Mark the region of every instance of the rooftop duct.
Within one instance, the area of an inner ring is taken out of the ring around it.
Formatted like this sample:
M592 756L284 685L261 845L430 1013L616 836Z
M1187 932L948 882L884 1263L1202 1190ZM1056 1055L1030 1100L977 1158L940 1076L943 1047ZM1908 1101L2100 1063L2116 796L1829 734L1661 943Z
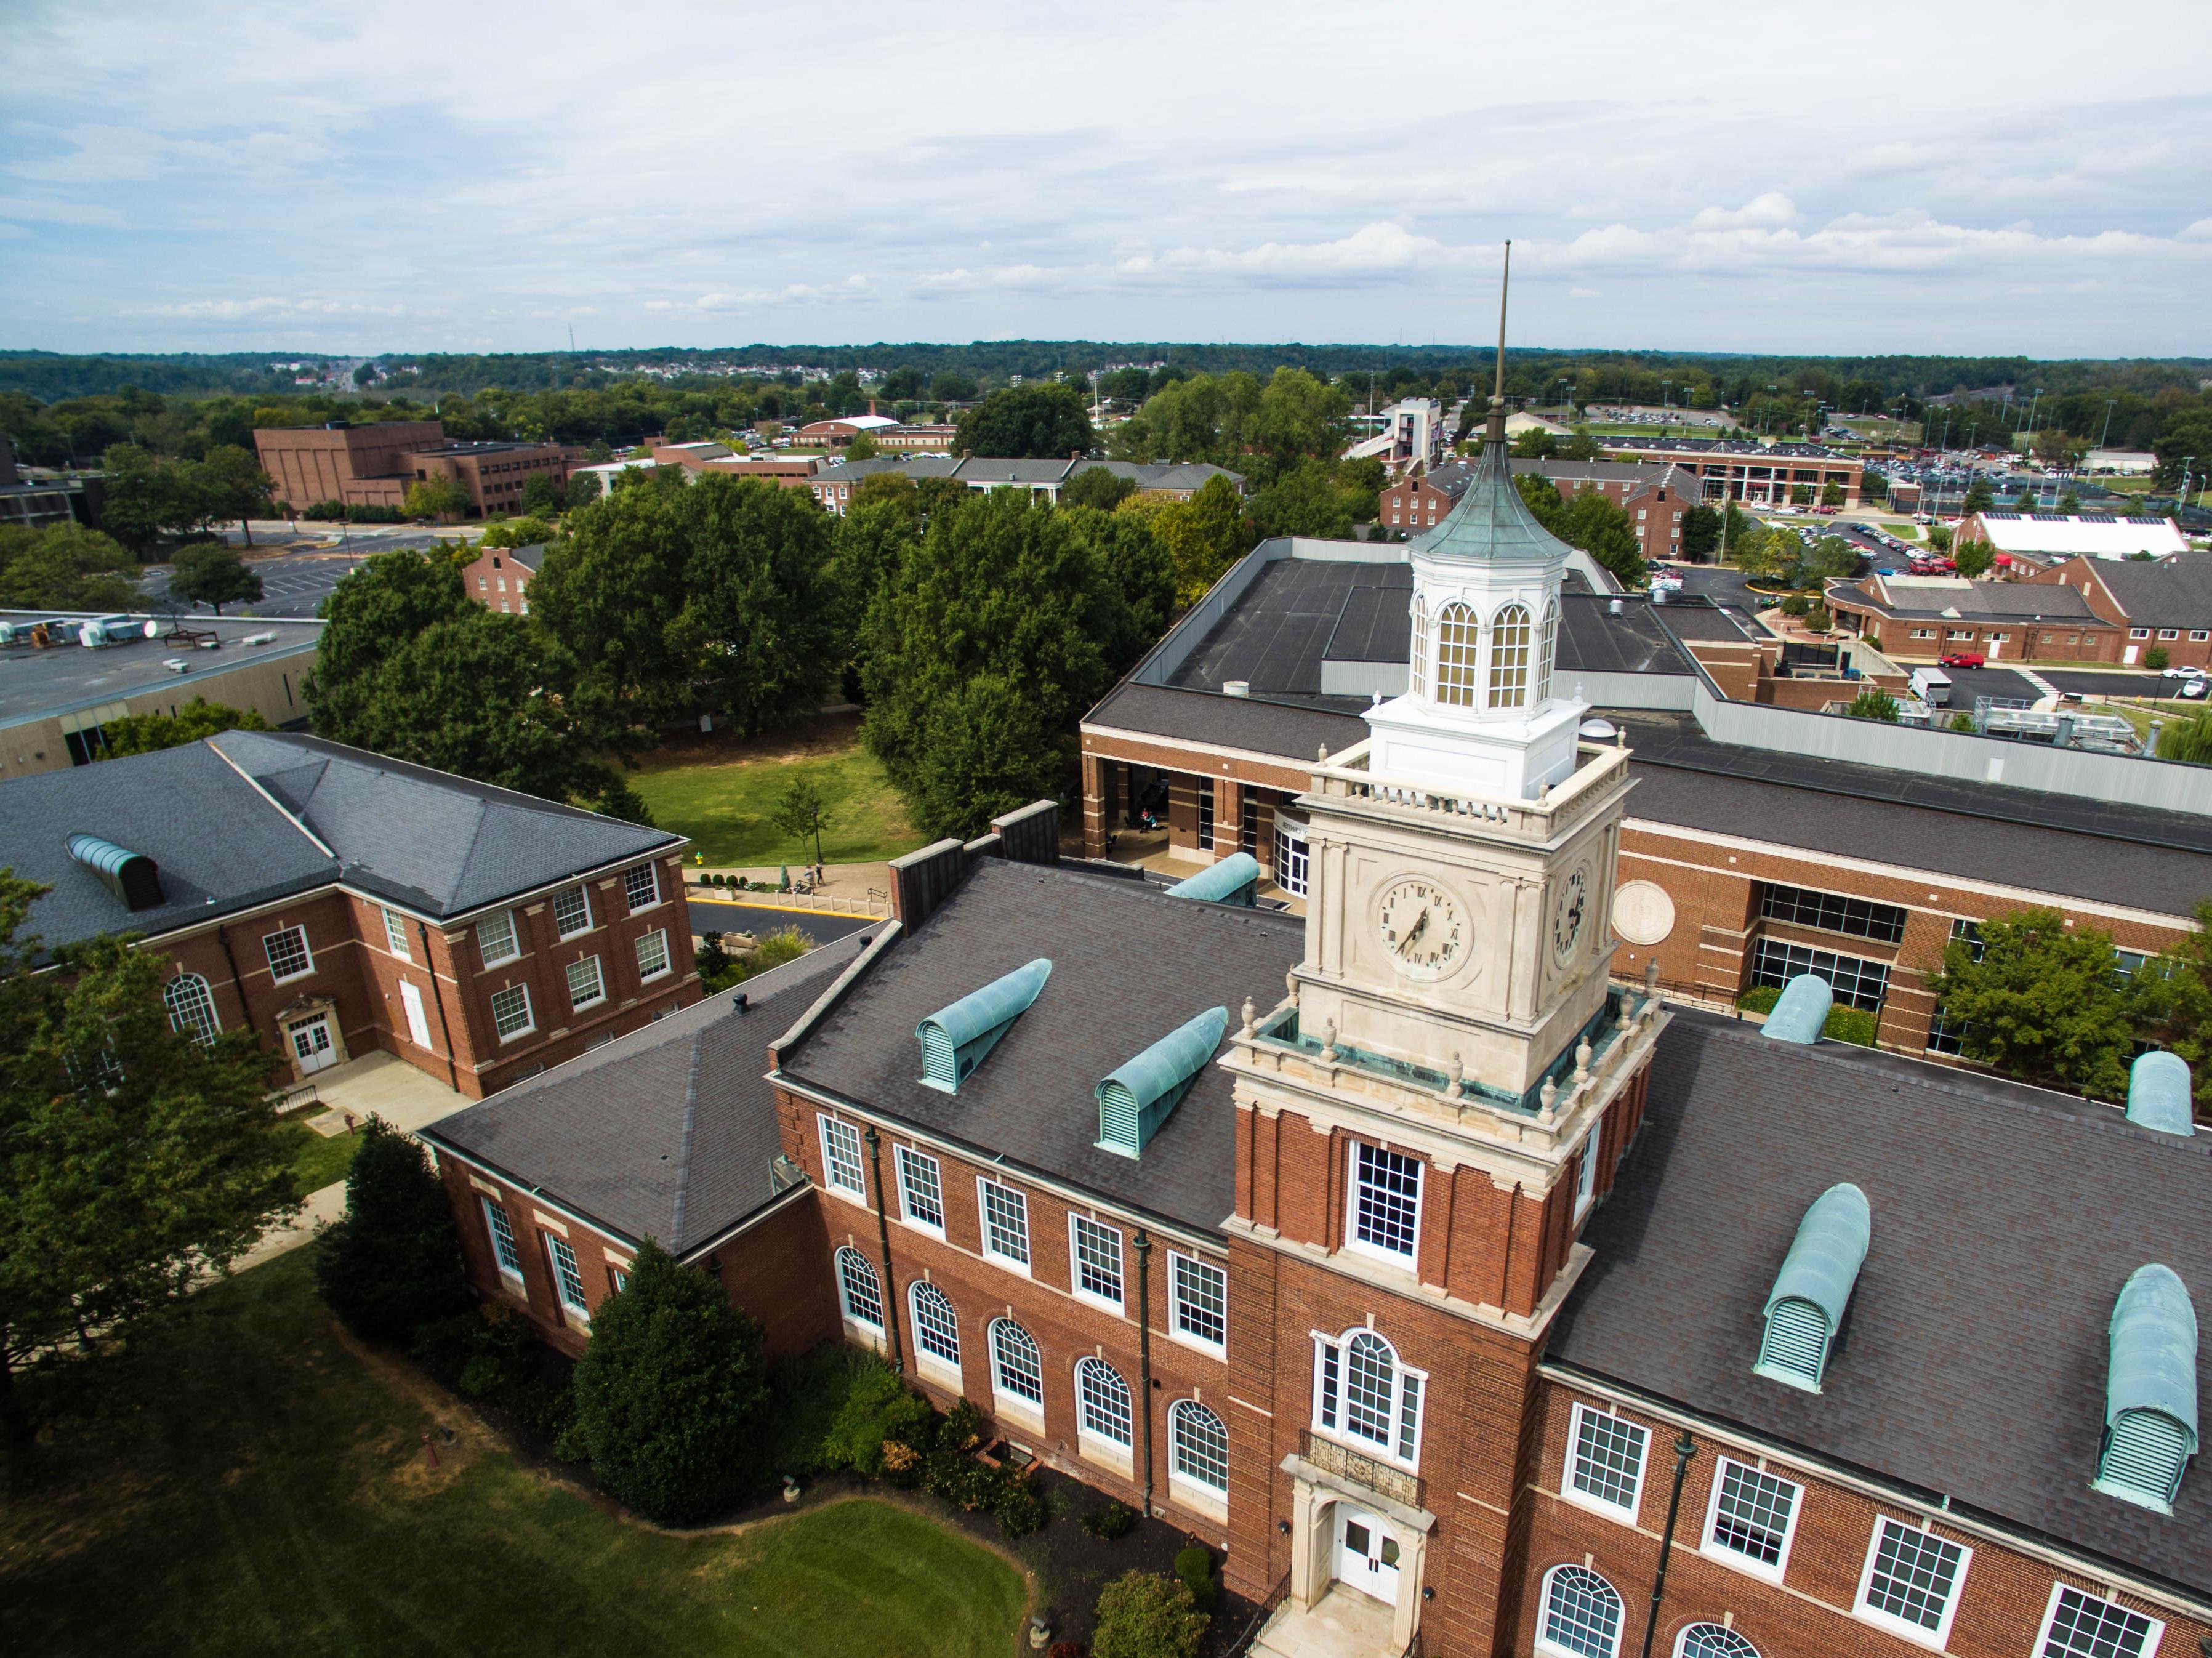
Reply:
M1051 961L1039 957L989 983L920 1022L915 1031L922 1050L922 1085L954 1094L1015 1022L1035 1000L1052 971Z
M1100 1148L1131 1157L1138 1157L1212 1059L1227 1026L1226 1007L1216 1006L1194 1017L1123 1064L1097 1086Z
M1840 1183L1827 1189L1807 1209L1765 1306L1765 1328L1753 1374L1808 1392L1820 1393L1826 1358L1870 1242L1870 1210L1863 1192L1854 1184Z
M1262 872L1253 856L1240 851L1168 889L1168 896L1254 907L1256 885Z
M2139 1055L2131 1066L2125 1113L2129 1120L2162 1133L2185 1137L2193 1135L2191 1071L2186 1062L2172 1052L2152 1050Z
M88 834L70 836L65 847L70 859L90 869L120 902L132 913L161 906L166 902L157 865L153 859Z
M2188 1460L2197 1449L2197 1323L2187 1287L2172 1268L2150 1263L2134 1272L2117 1298L2109 1327L2109 1358L2105 1435L2094 1490L2168 1515Z
M1762 1026L1762 1035L1770 1039L1805 1045L1815 1044L1821 1039L1832 1001L1832 990L1826 981L1814 974L1805 973L1790 979Z

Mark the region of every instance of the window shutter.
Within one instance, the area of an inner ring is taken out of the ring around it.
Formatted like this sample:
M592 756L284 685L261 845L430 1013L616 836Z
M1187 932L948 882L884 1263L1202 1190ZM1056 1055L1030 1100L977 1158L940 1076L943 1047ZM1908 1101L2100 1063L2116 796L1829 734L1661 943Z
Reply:
M1413 1460L1416 1447L1422 1383L1419 1376L1401 1370L1401 1401L1397 1453L1401 1459L1409 1462Z

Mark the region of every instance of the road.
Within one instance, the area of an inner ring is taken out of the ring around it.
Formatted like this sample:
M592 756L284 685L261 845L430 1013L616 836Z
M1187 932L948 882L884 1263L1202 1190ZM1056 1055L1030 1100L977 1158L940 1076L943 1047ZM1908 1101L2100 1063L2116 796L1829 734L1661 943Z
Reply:
M757 933L794 925L821 945L849 935L884 919L798 908L783 908L764 904L747 904L701 900L694 896L687 901L693 932L701 935L708 932L744 932Z

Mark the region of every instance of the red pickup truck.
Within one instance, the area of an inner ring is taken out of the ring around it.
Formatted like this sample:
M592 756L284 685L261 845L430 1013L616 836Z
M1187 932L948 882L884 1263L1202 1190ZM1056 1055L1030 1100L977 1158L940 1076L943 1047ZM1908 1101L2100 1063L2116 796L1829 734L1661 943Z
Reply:
M1968 652L1956 652L1941 655L1938 664L1943 668L1978 669L1985 665L1985 657L1983 653Z

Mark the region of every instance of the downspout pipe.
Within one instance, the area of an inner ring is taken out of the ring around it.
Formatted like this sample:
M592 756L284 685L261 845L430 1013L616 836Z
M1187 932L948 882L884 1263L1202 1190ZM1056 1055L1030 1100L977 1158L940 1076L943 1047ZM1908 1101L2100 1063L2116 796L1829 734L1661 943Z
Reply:
M424 960L431 979L449 1072L449 1085L454 1092L459 1093L457 1070L450 1028L427 924L418 920L418 928L425 953Z
M897 1296L889 1238L885 1196L880 1166L880 1133L872 1123L866 1129L864 1137L869 1154L884 1278L884 1325L889 1338L894 1370L903 1371L902 1341Z
M226 926L219 925L216 932L240 1004L241 1017L246 1029L252 1029L252 1010ZM278 1046L281 1052L283 1045L280 1033Z
M1679 1436L1674 1448L1676 1459L1668 1508L1657 1567L1651 1592L1646 1628L1642 1645L1642 1658L1650 1658L1662 1603L1684 1485L1690 1463L1698 1451L1696 1442L1686 1430Z
M1148 1518L1153 1514L1154 1467L1152 1396L1153 1386L1150 1355L1149 1308L1149 1256L1154 1243L1146 1230L1139 1227L1132 1240L1138 1264L1138 1315L1139 1363L1139 1394L1141 1402L1143 1512Z

